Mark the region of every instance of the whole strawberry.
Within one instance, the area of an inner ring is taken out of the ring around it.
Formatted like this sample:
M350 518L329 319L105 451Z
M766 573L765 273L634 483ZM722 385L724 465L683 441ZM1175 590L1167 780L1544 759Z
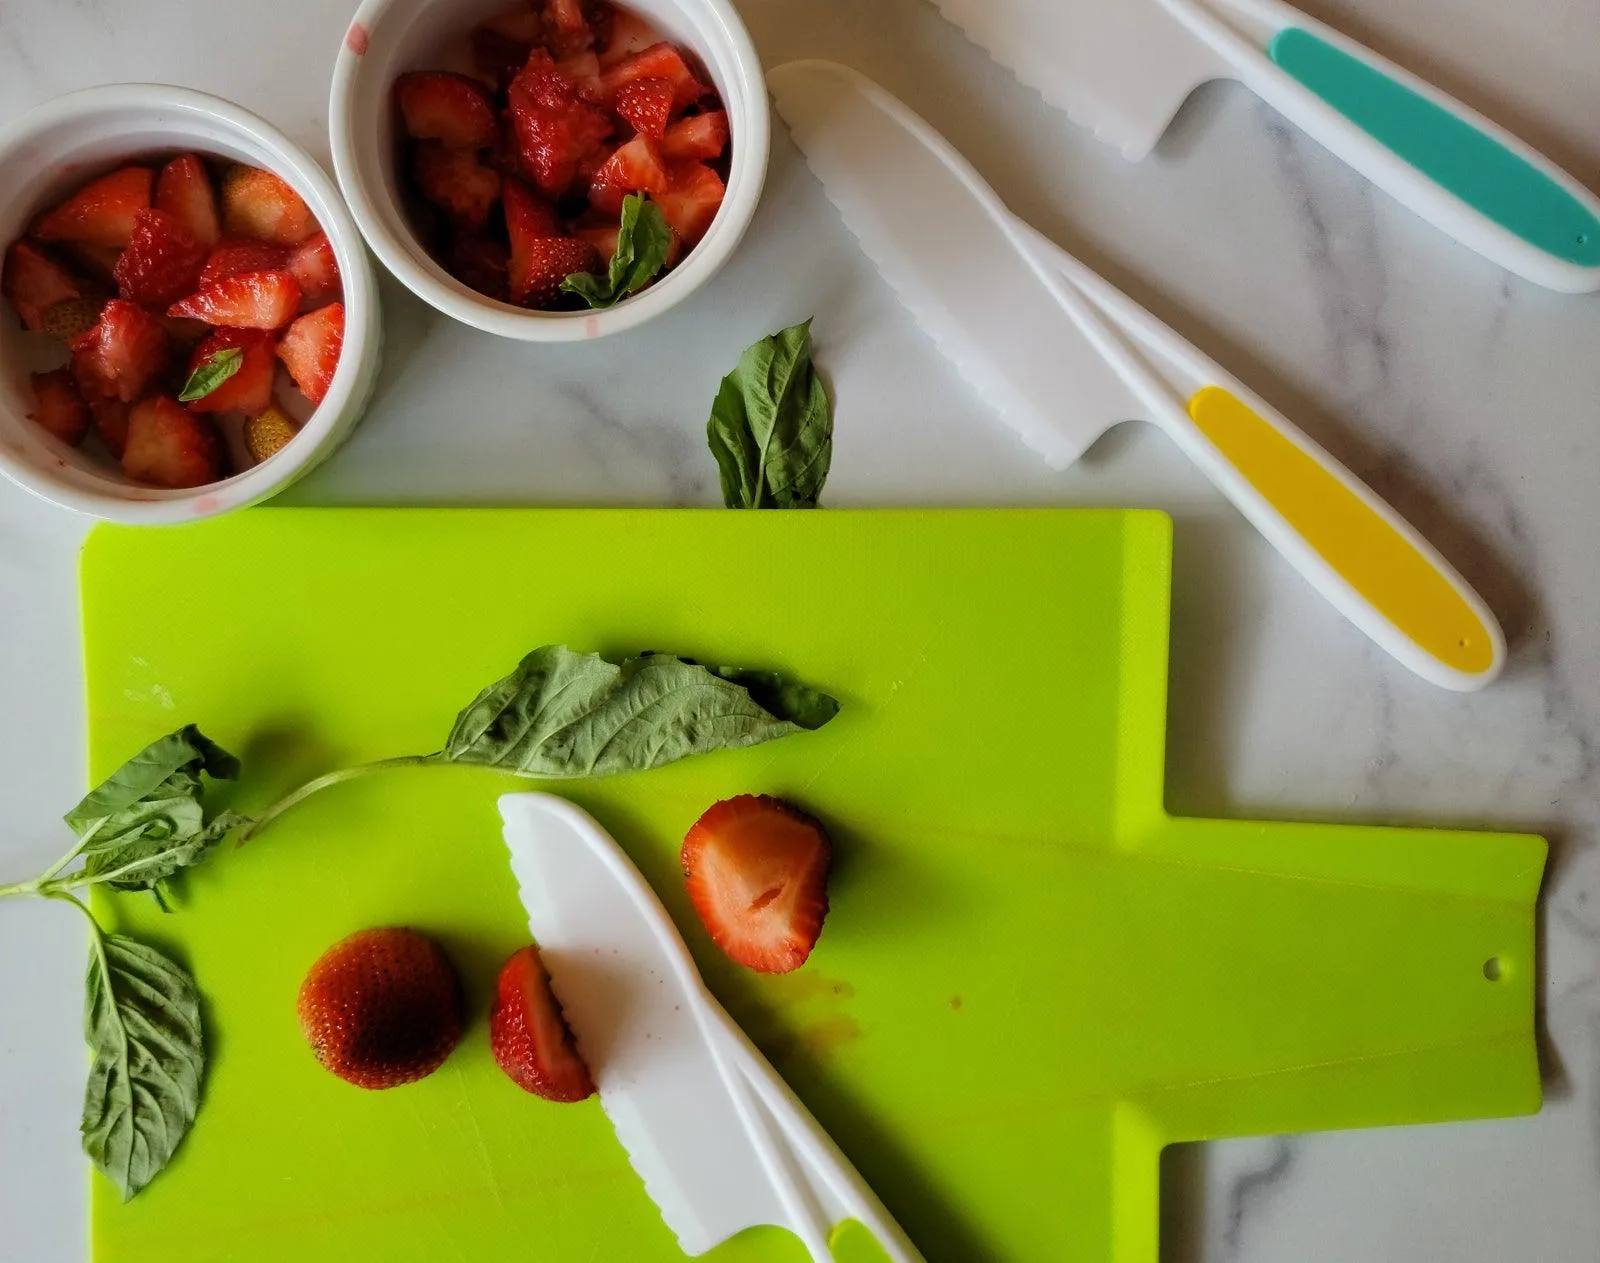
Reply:
M381 928L357 932L332 947L312 966L300 989L297 1008L302 1030L318 1061L337 1077L364 1089L387 1089L422 1079L440 1067L461 1038L463 1019L461 988L457 973L441 948L426 936L407 928Z

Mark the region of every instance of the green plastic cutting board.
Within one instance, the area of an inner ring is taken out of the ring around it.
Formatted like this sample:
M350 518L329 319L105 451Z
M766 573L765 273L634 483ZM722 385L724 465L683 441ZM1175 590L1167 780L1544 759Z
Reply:
M1533 836L1170 819L1161 795L1171 524L1159 514L1107 512L256 511L180 530L99 529L82 561L92 769L98 778L153 737L191 720L244 757L246 810L330 766L439 747L457 709L541 642L618 652L648 649L791 671L838 694L844 713L825 731L608 782L558 785L613 831L664 896L716 992L826 1126L930 1259L1155 1263L1159 1152L1172 1140L1527 1113L1540 1103L1533 1033L1534 908L1546 847ZM680 1257L597 1105L551 1106L517 1090L492 1064L484 1016L497 965L528 936L497 827L496 795L527 784L475 769L422 769L334 789L188 878L169 917L141 897L118 902L121 922L183 954L206 995L212 1063L200 1118L170 1169L129 1206L94 1177L94 1254L109 1263L214 1259L345 1263L514 1259L643 1263ZM760 979L723 961L687 908L674 863L683 832L712 801L748 790L789 796L826 819L839 852L827 929L808 966L788 978ZM293 1018L297 983L324 947L357 928L399 922L436 934L464 973L474 1022L445 1069L418 1085L371 1095L317 1068ZM802 1260L797 1242L766 1228L714 1250L715 1260Z

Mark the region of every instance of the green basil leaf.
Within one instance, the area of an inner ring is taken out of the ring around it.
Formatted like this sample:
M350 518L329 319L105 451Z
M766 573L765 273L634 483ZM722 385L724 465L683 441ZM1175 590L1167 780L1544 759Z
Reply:
M660 272L671 249L672 233L659 206L638 194L630 194L623 201L617 248L610 262L607 276L602 278L591 273L573 273L562 282L562 291L579 295L593 308L609 307L641 289Z
M839 714L840 704L836 699L799 681L792 680L778 673L723 667L711 667L713 673L745 689L756 703L770 713L807 731L814 731L825 725Z
M191 402L205 397L212 393L238 372L242 366L243 350L237 347L228 347L213 352L195 367L178 397L179 402Z
M203 735L195 725L188 725L153 743L129 760L80 802L64 819L79 837L102 817L111 817L148 797L159 794L176 772L184 772L198 785L197 775L202 770L213 778L229 780L237 778L240 768L238 759Z
M192 1123L198 1108L205 1056L197 989L188 972L156 949L124 936L104 935L91 956L86 980L85 1039L94 1055L85 1091L81 1129L84 1150L98 1168L115 1182L126 1200L135 1195L167 1164Z
M833 421L828 395L810 360L810 320L758 341L744 352L735 371L723 380L708 423L708 442L719 467L725 505L731 508L811 509L817 506L831 465Z
M207 824L197 820L193 829L171 834L150 831L125 837L111 847L86 849L83 873L84 878L124 891L150 890L181 870L198 864L232 831L250 823L250 818L233 811L223 811Z
M821 715L832 701L808 689L794 715L764 706L738 679L739 671L714 671L671 655L651 653L613 663L596 654L583 655L561 646L548 646L531 652L511 675L489 687L458 717L442 755L448 761L492 766L531 778L571 778L608 775L658 767L690 756L778 739L827 722ZM774 675L762 675L763 697L781 707L803 696Z

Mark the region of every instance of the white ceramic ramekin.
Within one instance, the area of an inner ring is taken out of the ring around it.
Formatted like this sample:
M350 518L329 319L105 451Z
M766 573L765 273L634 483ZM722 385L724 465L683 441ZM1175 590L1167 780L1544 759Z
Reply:
M340 364L327 394L292 442L266 461L225 480L188 490L164 490L134 483L111 466L55 439L26 417L33 407L27 373L37 370L37 346L9 312L0 315L0 472L44 499L100 518L135 524L161 524L212 516L270 497L316 466L342 442L362 415L375 383L381 356L382 327L375 277L359 234L333 184L315 161L264 120L224 100L175 86L124 83L88 89L44 103L0 131L0 248L22 234L36 213L122 160L185 151L221 156L275 171L299 192L330 239L341 274L346 321Z
M461 284L433 260L411 230L397 188L395 124L391 93L395 78L404 71L437 67L442 50L461 43L473 24L506 8L509 0L365 0L353 19L336 63L330 102L330 133L336 175L354 216L371 248L400 281L433 307L466 324L505 337L534 342L567 342L596 338L638 326L684 301L727 262L750 224L758 204L767 169L770 119L764 76L754 46L730 0L620 0L701 59L728 111L731 136L731 165L724 204L708 233L670 273L641 293L607 310L564 313L535 312L490 299Z

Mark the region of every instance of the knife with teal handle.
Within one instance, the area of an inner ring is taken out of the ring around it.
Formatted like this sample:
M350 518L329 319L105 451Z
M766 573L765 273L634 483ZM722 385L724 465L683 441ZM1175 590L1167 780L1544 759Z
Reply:
M1149 152L1188 93L1206 79L1234 78L1401 203L1464 245L1527 279L1561 292L1584 293L1600 289L1600 198L1535 150L1476 112L1370 50L1279 0L933 0L946 15L1022 80L1134 159Z

